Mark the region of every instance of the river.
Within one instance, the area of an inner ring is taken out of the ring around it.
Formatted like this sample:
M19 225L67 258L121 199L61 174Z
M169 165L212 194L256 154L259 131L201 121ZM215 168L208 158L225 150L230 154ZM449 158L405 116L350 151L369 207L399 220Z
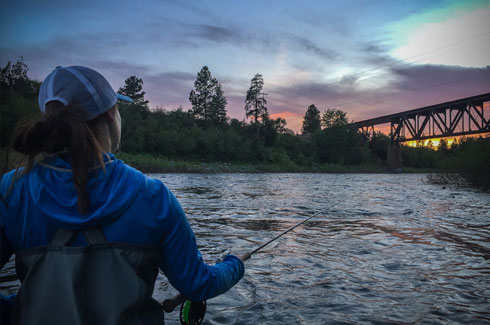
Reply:
M227 250L239 254L252 249L313 214L317 216L254 255L247 261L245 277L227 293L208 301L205 324L403 324L407 323L436 324L459 323L490 324L490 194L470 189L458 189L427 184L424 175L416 174L152 174L171 189L184 207L197 238L199 247L206 261L213 263ZM154 297L161 301L177 293L168 284L164 275L157 278ZM178 311L166 315L166 324L178 324ZM12 290L17 284L5 281L0 288Z

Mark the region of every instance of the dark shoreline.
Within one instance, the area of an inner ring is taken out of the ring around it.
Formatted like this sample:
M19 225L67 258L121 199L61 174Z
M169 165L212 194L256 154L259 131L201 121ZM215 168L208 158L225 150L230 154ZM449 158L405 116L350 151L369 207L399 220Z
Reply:
M216 173L367 173L371 174L378 173L386 174L395 172L389 170L386 165L379 164L359 165L320 164L312 166L300 166L290 162L284 164L262 163L258 164L242 163L233 163L211 162L177 160L145 154L137 154L119 153L115 156L129 165L145 173L207 173L211 174ZM401 173L441 173L442 171L434 169L405 167L401 169Z

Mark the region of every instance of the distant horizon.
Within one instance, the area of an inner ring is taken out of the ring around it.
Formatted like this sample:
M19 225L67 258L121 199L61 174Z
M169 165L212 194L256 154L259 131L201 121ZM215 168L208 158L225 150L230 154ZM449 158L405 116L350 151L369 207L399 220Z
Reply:
M198 5L191 1L151 1L141 4L130 2L99 2L90 0L88 4L23 1L6 0L0 15L0 65L17 61L22 55L29 68L29 78L41 81L55 66L82 65L92 67L105 75L116 91L131 74L142 79L150 108L177 109L180 105L186 110L191 107L188 98L198 71L206 65L221 84L228 101L228 117L245 119L244 100L252 78L257 72L263 75L270 117L286 118L288 128L300 133L303 117L309 105L314 104L321 112L331 107L347 112L350 119L358 121L490 92L490 27L487 22L490 15L490 3L481 0L467 1L438 0L428 3L424 1L375 3L334 1L326 3L306 1L259 2L236 3L227 1L203 1Z

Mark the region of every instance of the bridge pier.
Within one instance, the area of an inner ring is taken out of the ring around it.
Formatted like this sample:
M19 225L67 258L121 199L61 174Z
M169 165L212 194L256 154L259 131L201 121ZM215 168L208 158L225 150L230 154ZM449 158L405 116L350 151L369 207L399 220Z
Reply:
M389 170L393 172L401 172L402 162L401 152L401 148L399 143L391 143L388 149L388 153L387 162Z

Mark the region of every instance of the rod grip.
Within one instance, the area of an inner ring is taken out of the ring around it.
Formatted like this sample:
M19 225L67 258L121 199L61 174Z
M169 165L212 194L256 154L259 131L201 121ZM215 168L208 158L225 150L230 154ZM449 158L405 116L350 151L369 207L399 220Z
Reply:
M249 259L250 259L250 258L252 254L252 252L247 252L242 255L238 257L244 262Z
M186 299L181 293L178 294L172 298L164 300L162 304L163 310L168 313L172 312L175 308L183 303Z
M162 304L163 310L168 313L172 312L176 307L180 305L186 301L186 299L181 293L178 294L172 298L164 300ZM238 257L244 262L247 260L251 257L251 252L248 252Z

